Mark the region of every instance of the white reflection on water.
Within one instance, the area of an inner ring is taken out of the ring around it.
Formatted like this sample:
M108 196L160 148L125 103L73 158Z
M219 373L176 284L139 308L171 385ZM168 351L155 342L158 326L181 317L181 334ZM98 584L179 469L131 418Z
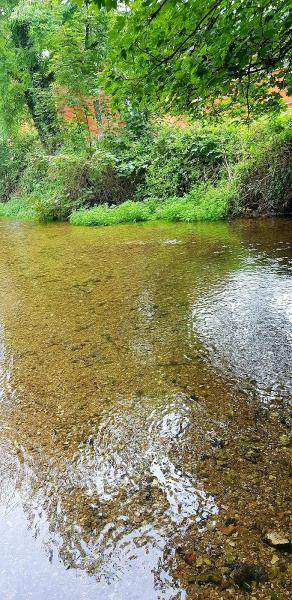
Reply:
M94 439L90 439L85 448L81 448L76 466L69 467L66 476L67 486L81 488L101 516L99 534L84 547L84 554L79 566L85 561L94 565L99 582L107 582L108 588L106 598L111 598L111 592L115 589L115 597L139 598L144 596L148 600L185 598L185 593L172 578L170 572L174 562L174 537L184 534L191 524L204 523L207 518L218 513L214 498L206 493L188 472L183 471L173 453L179 447L181 452L187 440L186 432L190 421L189 407L182 394L172 398L165 398L157 404L149 414L150 398L114 407L112 413L105 416Z
M233 377L241 379L243 387L252 385L264 400L279 392L288 395L292 392L291 382L292 332L292 281L287 272L283 273L276 268L273 260L271 264L238 271L229 275L228 280L214 289L193 306L192 317L192 329L207 348L211 362L218 368Z

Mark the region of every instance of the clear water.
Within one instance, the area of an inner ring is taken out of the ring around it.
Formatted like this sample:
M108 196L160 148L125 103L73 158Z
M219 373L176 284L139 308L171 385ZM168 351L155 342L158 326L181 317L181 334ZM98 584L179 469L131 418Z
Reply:
M226 431L230 409L237 397L267 405L277 397L287 400L291 394L292 299L291 258L292 222L285 219L211 224L156 224L121 226L104 229L76 228L60 224L45 226L14 222L0 222L0 535L2 551L0 558L0 587L2 600L138 600L183 599L191 597L176 569L176 548L187 539L189 528L203 536L208 527L215 526L219 511L217 499L197 475L198 458L210 445L210 439Z

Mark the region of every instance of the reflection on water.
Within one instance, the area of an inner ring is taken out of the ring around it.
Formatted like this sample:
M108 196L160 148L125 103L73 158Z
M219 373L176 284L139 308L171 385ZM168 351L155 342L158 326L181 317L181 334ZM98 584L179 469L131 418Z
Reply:
M238 271L229 275L227 281L217 285L205 296L196 301L192 316L194 329L208 349L212 363L238 379L243 379L243 385L251 384L263 397L269 400L278 393L289 395L292 391L292 279L287 277L287 269L280 269L278 261L264 260L260 266L249 261Z
M288 367L291 341L288 268L290 223L277 220L257 229L243 225L146 225L93 230L59 225L45 226L11 223L0 223L1 254L0 259L0 390L1 404L0 463L0 533L3 550L0 560L1 592L6 600L100 599L131 600L186 599L189 595L177 574L177 550L187 539L190 528L201 536L217 524L218 503L197 474L198 460L208 452L210 441L227 429L234 382L265 398L275 392L289 393Z

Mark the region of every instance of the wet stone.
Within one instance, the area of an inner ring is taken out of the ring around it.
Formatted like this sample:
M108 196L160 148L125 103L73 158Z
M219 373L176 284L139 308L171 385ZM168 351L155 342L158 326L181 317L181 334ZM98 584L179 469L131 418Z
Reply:
M220 571L213 570L209 570L199 574L196 579L196 582L200 585L205 585L210 584L218 586L221 584L222 580L222 576L220 572Z
M291 543L291 539L289 539L288 535L280 531L270 531L272 532L267 532L264 536L264 541L271 546L282 548L287 547L292 544Z
M214 437L216 438L214 438L211 439L211 446L216 449L220 449L224 448L225 444L225 441L223 439Z
M232 576L235 583L239 588L246 591L250 591L252 588L252 583L254 582L257 584L263 583L267 580L267 575L265 569L261 565L257 565L245 563L237 563L232 566Z
M281 446L288 447L292 445L292 435L288 435L284 434L280 436L279 441L281 445Z

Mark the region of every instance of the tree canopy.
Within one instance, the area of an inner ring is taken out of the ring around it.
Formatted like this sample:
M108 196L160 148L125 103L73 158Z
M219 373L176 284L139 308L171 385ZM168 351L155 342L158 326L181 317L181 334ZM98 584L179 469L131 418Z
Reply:
M292 41L291 14L288 0L188 0L134 0L116 11L116 20L111 32L111 46L110 61L104 82L114 97L121 101L127 98L141 107L179 112L199 113L204 108L220 110L232 109L238 110L245 104L249 113L252 105L258 111L271 109L279 97L271 88L276 85L280 88L291 84L291 59ZM93 0L98 4L113 5L113 0Z
M2 0L0 13L0 125L11 130L23 121L32 120L43 144L52 152L58 143L60 124L58 105L61 94L67 102L80 107L87 96L97 96L101 88L111 95L114 103L120 111L127 106L150 113L187 113L198 116L230 112L250 117L279 107L279 89L291 85L291 17L288 0L130 0L121 4L114 0Z

